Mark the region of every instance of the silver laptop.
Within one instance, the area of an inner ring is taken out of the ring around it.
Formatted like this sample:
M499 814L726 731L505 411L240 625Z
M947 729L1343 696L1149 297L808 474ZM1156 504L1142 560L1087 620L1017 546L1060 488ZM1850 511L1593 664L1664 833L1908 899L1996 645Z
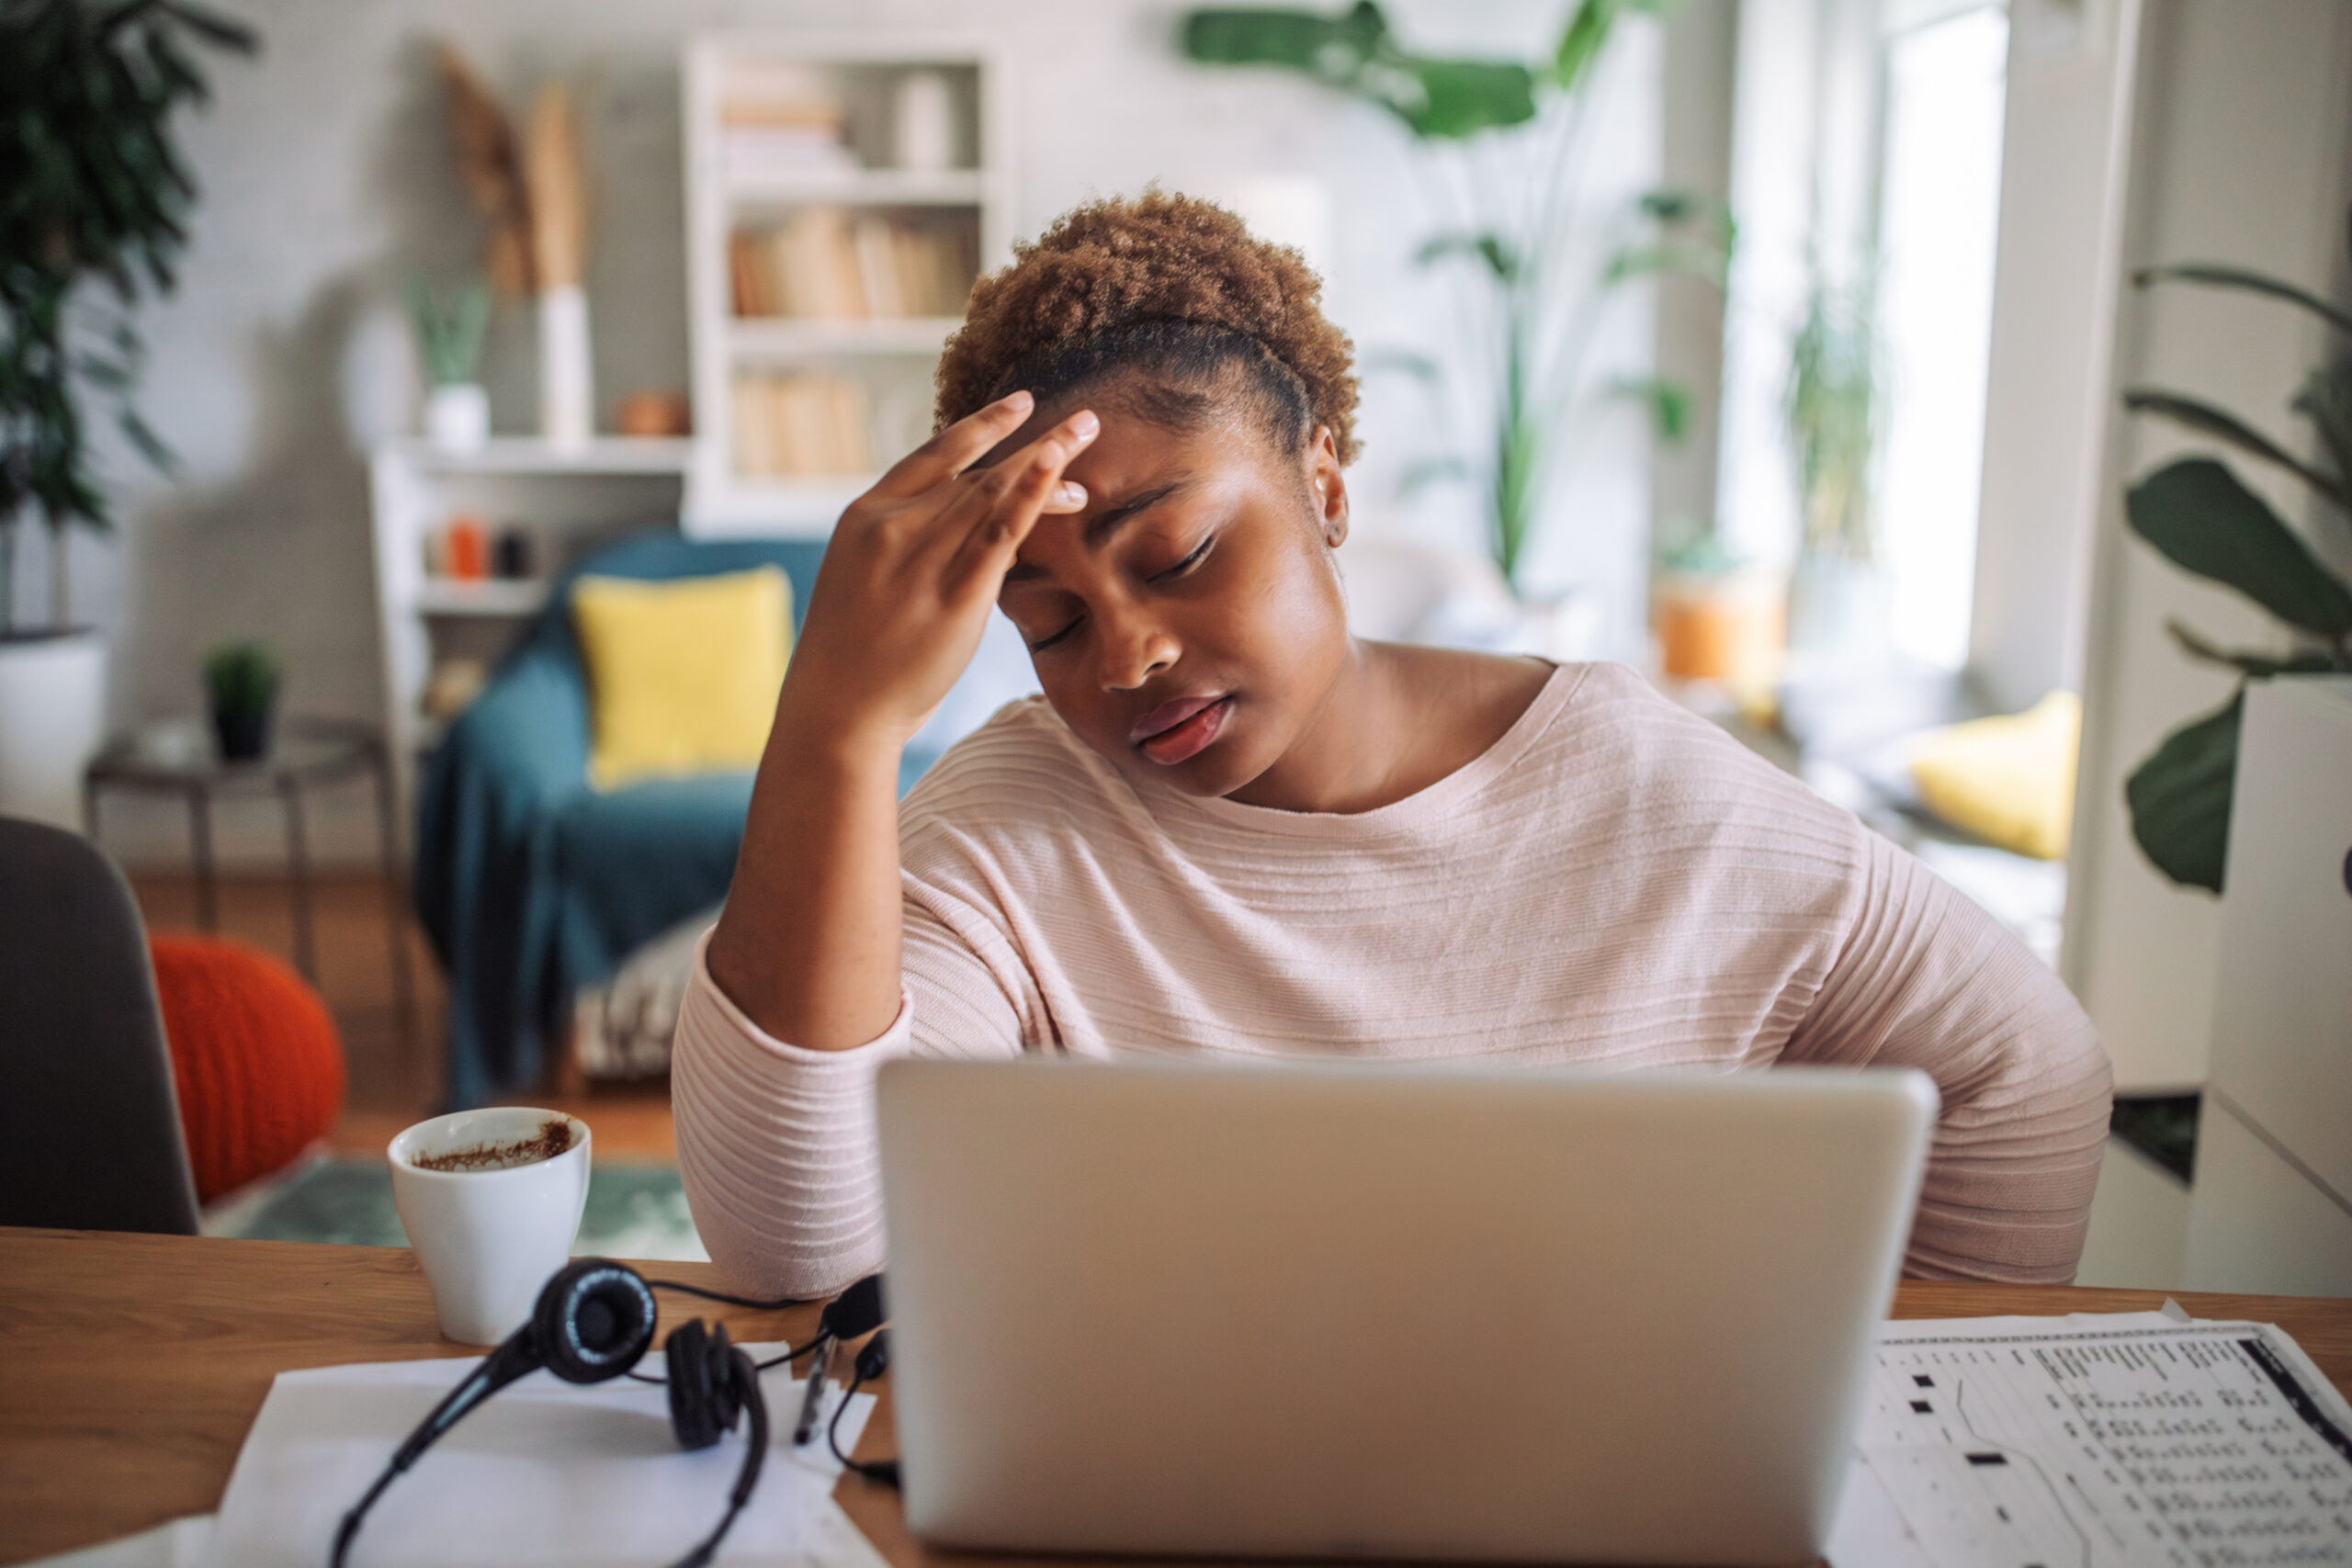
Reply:
M1339 1066L1210 1066L1030 1061L996 1064L899 1061L881 1069L878 1103L896 1404L909 1526L934 1545L1053 1551L1743 1563L1808 1562L1822 1549L1843 1477L1876 1324L1891 1303L1938 1099L1918 1072L1797 1070L1709 1077Z

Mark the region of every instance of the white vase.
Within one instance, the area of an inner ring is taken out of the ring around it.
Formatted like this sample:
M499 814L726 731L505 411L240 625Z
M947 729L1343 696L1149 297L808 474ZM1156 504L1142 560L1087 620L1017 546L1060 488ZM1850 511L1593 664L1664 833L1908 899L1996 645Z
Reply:
M490 411L486 390L480 385L469 383L435 386L428 395L424 410L425 434L433 446L445 452L458 453L477 451L486 445L490 431Z
M105 711L106 644L96 630L85 630L0 641L0 814L32 818L74 830L81 829L82 773L102 743Z
M538 298L541 420L542 435L553 445L575 449L586 446L593 437L593 385L589 318L584 290L575 285L548 288Z
M956 128L952 89L945 75L936 70L911 70L899 77L893 98L893 160L898 168L933 173L948 169L956 164Z

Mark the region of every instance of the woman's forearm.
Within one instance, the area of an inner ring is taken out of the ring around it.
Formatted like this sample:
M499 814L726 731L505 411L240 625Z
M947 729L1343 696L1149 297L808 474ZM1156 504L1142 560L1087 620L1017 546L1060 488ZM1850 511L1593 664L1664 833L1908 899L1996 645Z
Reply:
M942 431L893 468L839 519L811 592L761 766L726 909L706 952L711 980L755 1026L772 1037L813 1051L846 1050L882 1036L899 1008L902 931L898 863L897 776L902 750L968 665L1016 551L1042 512L1082 510L1084 491L1060 479L1063 468L1100 430L1089 410L1065 418L1005 461L978 470L973 466L1023 423L1035 400L1018 391Z
M896 785L901 746L888 735L861 734L833 721L788 678L758 775L729 897L707 953L712 981L758 1026L772 1036L811 1050L842 1050L871 1041L887 1031L900 1005L901 923Z

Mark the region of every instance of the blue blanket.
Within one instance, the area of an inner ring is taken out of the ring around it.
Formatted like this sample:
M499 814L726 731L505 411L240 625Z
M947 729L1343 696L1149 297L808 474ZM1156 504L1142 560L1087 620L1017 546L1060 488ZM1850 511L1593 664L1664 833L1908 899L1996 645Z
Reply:
M635 948L724 898L739 848L752 781L748 772L654 781L601 793L586 778L591 739L588 692L570 613L571 579L583 573L661 581L779 565L792 581L796 626L823 552L821 541L690 541L666 530L628 539L585 560L568 577L427 761L420 783L413 887L418 911L444 969L449 994L445 1102L458 1109L537 1083L551 1043L561 1041L573 993L610 976ZM972 668L907 752L900 772L901 793L953 741L1035 684L1017 633L997 615Z
M632 948L725 896L748 806L752 775L739 773L650 782L606 793L593 790L585 776L591 740L588 692L571 616L568 576L473 703L456 719L426 765L419 788L414 888L419 914L443 965L449 987L446 1102L461 1108L535 1082L577 987L608 976ZM822 553L821 542L695 542L666 532L628 540L588 559L574 573L667 580L778 564L793 581L796 615Z

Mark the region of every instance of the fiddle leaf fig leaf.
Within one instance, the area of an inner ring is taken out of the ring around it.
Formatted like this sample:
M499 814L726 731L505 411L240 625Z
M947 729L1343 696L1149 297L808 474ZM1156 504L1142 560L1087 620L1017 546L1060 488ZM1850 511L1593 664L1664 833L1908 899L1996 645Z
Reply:
M2243 709L2243 689L2221 709L2173 730L2126 782L2125 792L2134 838L2154 866L2176 883L2221 894L2224 883L2228 828Z
M2226 411L2190 398L2153 389L2129 389L2122 394L2126 408L2166 419L2185 427L2218 438L2297 475L2341 507L2348 506L2344 479L2306 464Z
M2159 282L2176 282L2255 293L2290 302L2312 313L2340 332L2352 333L2352 314L2292 284L2245 269L2209 264L2179 264L2142 268L2132 274L2133 286L2143 288Z
M2291 407L2311 421L2339 475L2352 475L2352 355L2340 355L2325 367L2312 370Z
M2263 501L2245 487L2226 467L2208 457L2179 460L2142 480L2127 493L2127 516L2132 530L2183 570L2237 590L2288 624L2332 639L2352 633L2352 591L2333 576Z
M2307 653L2278 656L2249 650L2226 649L2210 640L2177 618L2168 618L2165 628L2183 652L2198 661L2231 668L2247 676L2265 677L2285 673L2327 673L2338 668L2335 660L2325 654Z

